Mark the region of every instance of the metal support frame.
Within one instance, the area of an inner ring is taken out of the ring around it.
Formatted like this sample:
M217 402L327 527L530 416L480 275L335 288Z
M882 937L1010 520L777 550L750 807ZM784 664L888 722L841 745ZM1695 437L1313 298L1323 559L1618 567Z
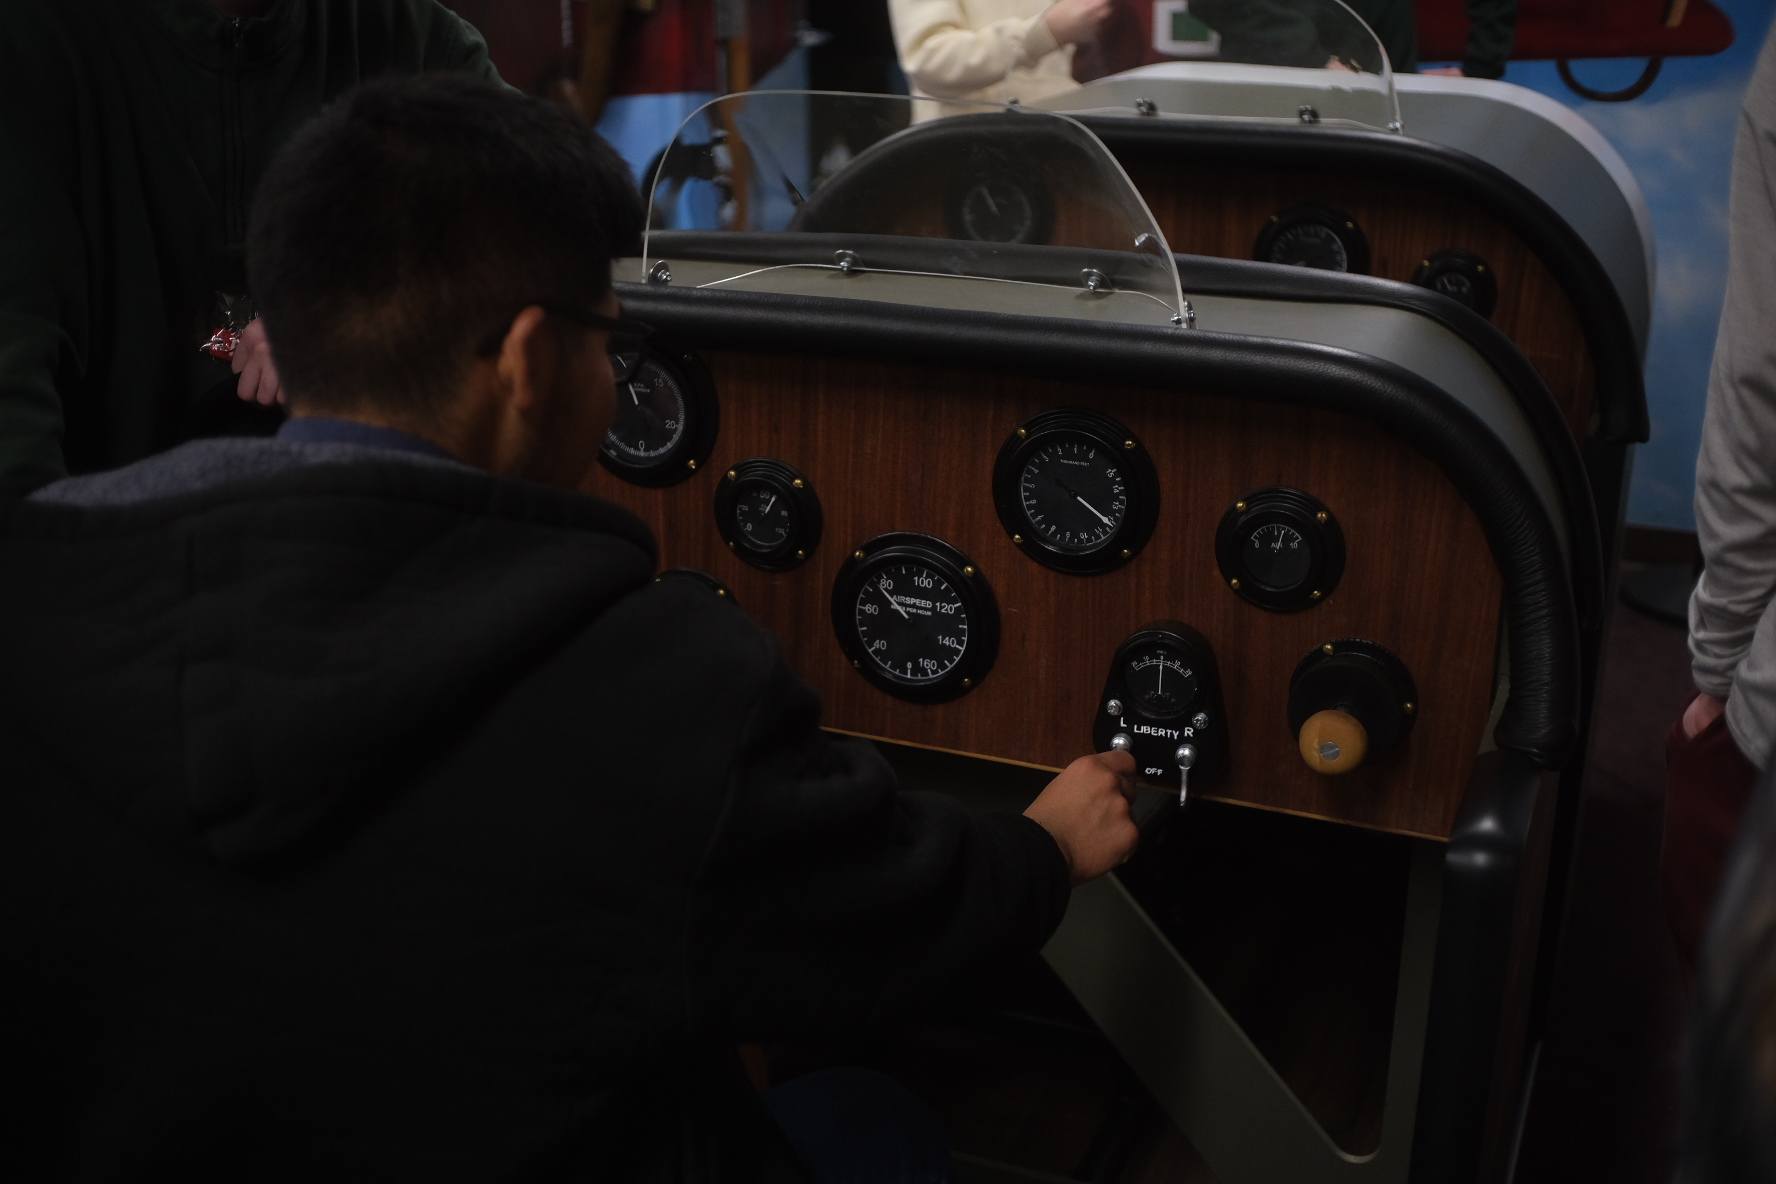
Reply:
M1444 846L1416 841L1411 857L1393 1029L1379 1147L1372 1154L1352 1155L1337 1146L1121 883L1109 876L1075 891L1067 916L1045 949L1044 958L1223 1184L1391 1184L1408 1180L1441 902Z

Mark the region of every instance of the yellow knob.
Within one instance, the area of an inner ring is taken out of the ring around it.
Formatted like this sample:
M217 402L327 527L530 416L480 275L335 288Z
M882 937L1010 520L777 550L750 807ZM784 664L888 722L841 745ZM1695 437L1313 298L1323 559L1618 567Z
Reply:
M1298 736L1300 754L1310 769L1323 775L1336 775L1350 772L1361 766L1367 754L1368 738L1363 724L1347 712L1335 708L1316 712L1303 723Z

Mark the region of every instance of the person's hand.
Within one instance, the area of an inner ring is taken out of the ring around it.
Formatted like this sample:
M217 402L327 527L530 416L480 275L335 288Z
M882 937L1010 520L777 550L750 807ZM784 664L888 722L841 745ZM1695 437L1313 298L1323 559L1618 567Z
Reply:
M255 319L243 329L231 358L231 369L239 378L236 395L242 400L268 406L285 401L278 377L269 341L260 320Z
M1682 716L1682 731L1686 739L1693 739L1710 726L1724 713L1725 701L1700 692L1691 702Z
M1101 876L1127 860L1137 847L1141 835L1131 816L1129 799L1133 791L1134 758L1126 752L1110 752L1078 758L1047 786L1023 813L1048 831L1061 850L1069 866L1072 884L1078 885Z
M1057 42L1063 46L1090 41L1095 38L1099 28L1112 12L1113 0L1059 0L1044 13L1044 19Z
M1447 77L1463 77L1463 69L1458 66L1443 66L1422 71L1424 75Z

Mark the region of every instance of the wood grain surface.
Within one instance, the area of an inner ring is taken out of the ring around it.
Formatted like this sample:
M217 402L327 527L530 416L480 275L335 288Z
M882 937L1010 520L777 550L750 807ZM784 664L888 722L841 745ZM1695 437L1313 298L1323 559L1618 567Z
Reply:
M722 431L710 463L692 479L662 491L636 488L599 469L589 488L637 512L660 538L662 567L702 568L728 584L747 613L778 634L791 665L823 693L827 726L883 739L1055 769L1086 751L1113 650L1133 630L1159 618L1178 618L1202 632L1217 652L1232 735L1229 773L1208 795L1245 804L1408 834L1447 837L1489 713L1498 635L1500 582L1478 521L1436 466L1401 442L1349 417L1231 393L1096 387L920 364L726 352L706 354L721 398ZM976 689L947 705L913 705L867 683L838 649L829 609L833 578L857 544L892 530L934 534L967 553L990 582L1001 611L1002 637L998 664ZM1081 577L1051 571L1026 557L998 522L989 488L993 461L1006 436L1030 416L1056 407L1091 407L1122 420L1153 455L1163 492L1155 538L1131 565L1113 574ZM1313 646L1346 636L1373 640L1400 654L1417 679L1421 701L1417 724L1402 748L1340 778L1319 777L1303 767L1285 716L1290 674ZM1216 525L1234 499L1272 483L1302 488L1323 500L1340 520L1350 553L1342 583L1324 603L1299 614L1274 614L1246 603L1224 586L1213 555ZM730 464L752 456L773 456L808 474L825 512L825 538L808 563L786 574L757 571L732 555L712 524L713 489Z
M1504 221L1459 190L1429 191L1424 184L1371 173L1289 172L1218 160L1206 162L1156 146L1145 156L1126 146L1120 159L1175 253L1251 260L1256 240L1272 216L1300 204L1328 206L1350 215L1364 233L1370 249L1369 275L1409 283L1422 262L1440 250L1455 249L1477 255L1491 266L1499 292L1491 319L1542 376L1576 440L1589 435L1597 399L1595 366L1574 306L1556 275ZM1129 225L1128 216L1102 206L1103 185L1083 176L1076 160L1045 158L1039 151L1024 161L1054 198L1053 222L1046 240L1055 245L1085 247L1119 244L1118 232ZM944 238L954 232L945 219L943 186L863 191L838 222L847 229Z

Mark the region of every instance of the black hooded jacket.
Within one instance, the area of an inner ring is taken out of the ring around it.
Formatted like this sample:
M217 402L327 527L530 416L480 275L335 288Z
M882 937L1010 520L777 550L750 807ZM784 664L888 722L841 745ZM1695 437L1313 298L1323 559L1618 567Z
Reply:
M3 0L0 4L0 493L29 490L69 472L88 472L133 462L187 439L274 418L235 399L229 364L201 352L212 331L249 314L242 251L252 193L274 152L328 102L370 77L446 70L496 77L480 34L436 0L272 0L261 17L225 18L213 0Z
M902 1013L1046 939L1066 904L1066 866L1050 836L1024 817L973 817L948 800L900 792L874 748L821 733L818 702L741 612L691 580L654 578L652 541L637 520L609 505L395 452L269 440L202 441L127 470L49 487L41 498L0 508L0 802L0 971L14 995L3 1020L10 1085L0 1162L47 1157L11 1179L793 1180L797 1168L736 1067L736 1043L844 1031Z

